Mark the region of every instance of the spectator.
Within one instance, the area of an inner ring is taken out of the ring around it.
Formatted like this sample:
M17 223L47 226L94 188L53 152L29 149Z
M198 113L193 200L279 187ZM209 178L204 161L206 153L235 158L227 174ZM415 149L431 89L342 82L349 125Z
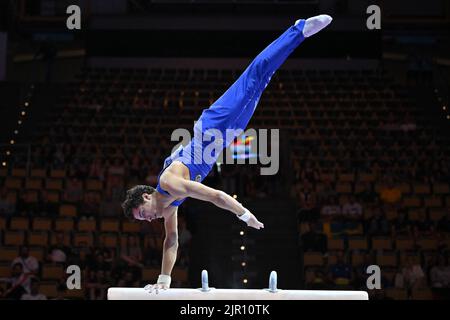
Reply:
M423 237L429 237L433 235L434 233L434 226L432 222L427 219L426 213L424 209L419 211L419 215L418 219L413 225L413 234L416 239Z
M437 264L431 268L430 273L431 288L438 288L440 289L445 288L450 288L450 268L446 262L444 261L446 260L444 256L440 255L437 258Z
M0 278L0 282L3 282L7 284L6 290L3 295L4 298L14 300L19 300L22 295L27 292L26 283L27 281L29 284L29 275L23 274L23 267L21 263L17 262L11 266L11 276L7 278Z
M29 250L27 246L22 246L20 250L20 255L17 257L12 261L12 265L19 263L21 264L23 268L23 272L26 274L32 275L37 274L37 273L39 269L39 264L38 260L34 257L29 255Z
M74 176L69 179L66 186L63 198L66 202L77 204L82 198L83 194L83 185L81 180Z
M414 263L411 257L406 258L406 262L400 272L397 272L395 279L395 286L398 288L405 288L409 290L413 289L422 288L425 286L425 275L422 268L419 264Z
M13 214L15 210L15 204L8 195L8 189L4 186L3 186L0 193L0 216L9 216Z
M352 279L352 270L351 266L347 263L345 262L344 257L344 253L343 251L339 251L337 257L337 259L336 264L330 266L330 276L335 285L340 286L345 286L343 287L350 285L350 283Z
M50 247L48 251L49 253L47 259L52 262L55 263L65 263L67 260L71 255L71 248L65 245L64 242L64 235L61 231L56 234L56 244Z
M300 221L314 221L320 218L320 214L319 210L317 206L317 197L314 191L312 186L306 179L303 183L303 188L300 189L300 193L298 195L300 202Z
M337 197L333 197L328 199L327 204L322 207L321 214L322 218L326 220L332 220L340 216L342 212L341 207L338 202L338 201Z
M412 232L411 223L408 218L407 213L407 209L400 209L398 215L398 217L394 220L393 225L393 235L394 237L401 236L412 236Z
M361 204L359 204L354 196L351 196L348 202L344 204L342 208L342 212L343 216L353 220L357 220L362 218L363 213Z
M308 251L316 252L320 252L325 253L327 249L327 238L325 234L318 232L320 229L320 224L318 223L312 224L314 223L308 223L308 231L304 234L301 237L303 249L304 252L310 252Z
M366 229L369 235L376 236L386 236L390 235L391 229L390 223L386 218L384 212L379 208L375 208L374 214L372 218L368 221L365 223L367 224Z
M30 292L22 295L21 300L47 300L47 297L43 294L39 293L40 283L38 279L34 277L30 280Z

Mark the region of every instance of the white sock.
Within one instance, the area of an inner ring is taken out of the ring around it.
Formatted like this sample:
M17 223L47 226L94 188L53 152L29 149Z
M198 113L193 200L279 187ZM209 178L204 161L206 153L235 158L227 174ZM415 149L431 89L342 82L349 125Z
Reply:
M327 15L319 15L307 19L304 26L303 33L304 37L309 37L315 34L324 28L329 24L330 24L333 19L331 16ZM295 25L299 23L300 19L295 22Z

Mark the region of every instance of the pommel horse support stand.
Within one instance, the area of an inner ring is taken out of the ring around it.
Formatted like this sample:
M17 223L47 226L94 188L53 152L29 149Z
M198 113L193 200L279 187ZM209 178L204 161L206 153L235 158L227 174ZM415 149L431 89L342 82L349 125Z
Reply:
M329 291L315 290L285 290L277 289L277 272L271 271L269 282L269 288L265 289L220 289L210 288L208 282L208 274L206 270L202 270L202 288L196 289L173 288L165 290L159 290L158 295L154 292L150 293L142 288L123 288L113 287L108 289L108 300L368 300L368 293L364 291L345 291L333 290Z

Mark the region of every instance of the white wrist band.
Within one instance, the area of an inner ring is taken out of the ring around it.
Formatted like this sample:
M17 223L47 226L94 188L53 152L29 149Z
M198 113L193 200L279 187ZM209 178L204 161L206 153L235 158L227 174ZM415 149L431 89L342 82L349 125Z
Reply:
M248 222L251 216L251 215L248 209L245 209L245 213L237 217L241 220L245 222Z
M171 281L171 277L168 275L166 275L160 274L157 281L158 284L162 284L166 285L170 287Z

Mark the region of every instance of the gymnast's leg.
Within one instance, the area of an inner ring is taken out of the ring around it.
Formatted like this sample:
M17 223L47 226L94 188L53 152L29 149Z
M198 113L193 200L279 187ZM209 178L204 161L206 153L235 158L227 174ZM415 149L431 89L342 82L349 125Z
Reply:
M232 129L236 128L245 129L253 114L262 93L268 84L272 76L275 72L284 62L295 49L308 37L318 32L325 27L331 22L332 18L325 15L321 15L304 20L302 19L297 20L295 24L287 29L284 33L263 50L250 64L242 74L225 93L208 108L204 110L196 125L201 124L201 130L193 130L199 132L205 132L208 128L217 129L223 132L228 128Z

